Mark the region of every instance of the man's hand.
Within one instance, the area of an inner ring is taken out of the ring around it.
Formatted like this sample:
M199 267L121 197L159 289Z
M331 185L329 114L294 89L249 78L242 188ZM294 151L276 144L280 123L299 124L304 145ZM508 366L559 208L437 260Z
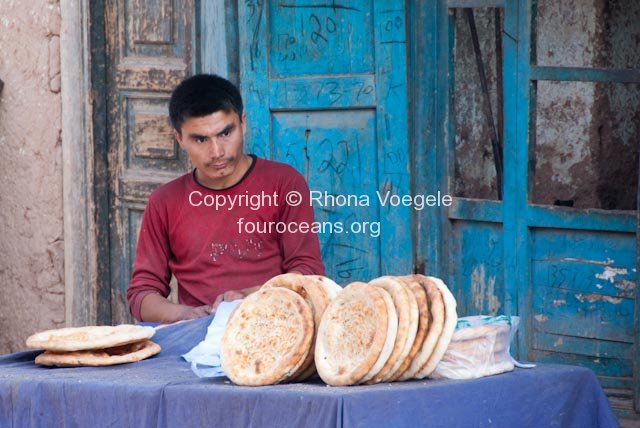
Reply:
M260 289L261 285L238 290L231 290L227 291L221 295L222 297L222 301L229 302L235 300L244 298L250 294ZM217 297L220 298L220 296Z
M178 320L187 320L199 318L203 317L208 316L214 313L217 306L209 305L204 305L196 307L182 305L180 306L184 306L184 310L180 314Z

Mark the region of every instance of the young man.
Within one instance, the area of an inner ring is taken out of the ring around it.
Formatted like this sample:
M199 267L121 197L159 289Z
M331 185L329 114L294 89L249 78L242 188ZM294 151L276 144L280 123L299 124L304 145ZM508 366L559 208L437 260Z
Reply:
M306 228L313 222L313 210L309 203L309 191L303 176L288 165L244 154L243 140L246 130L246 120L239 91L232 83L216 75L197 75L183 81L173 92L169 106L170 118L178 143L187 153L195 167L193 171L160 187L151 195L142 220L133 274L126 296L132 313L137 320L167 323L211 315L221 301L242 297L255 290L268 279L281 273L324 274L317 236ZM178 281L178 304L168 301L169 283L172 273ZM290 192L294 195L292 205L287 202ZM295 197L300 194L303 202L298 205Z

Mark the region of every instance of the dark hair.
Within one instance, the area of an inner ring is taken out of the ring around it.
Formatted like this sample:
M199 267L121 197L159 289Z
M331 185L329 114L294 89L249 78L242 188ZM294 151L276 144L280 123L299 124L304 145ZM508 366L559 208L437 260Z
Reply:
M226 79L216 75L208 74L198 74L183 80L174 90L169 101L169 111L171 126L180 133L182 124L188 119L194 117L202 117L220 111L237 113L242 121L243 103L239 90L235 85Z

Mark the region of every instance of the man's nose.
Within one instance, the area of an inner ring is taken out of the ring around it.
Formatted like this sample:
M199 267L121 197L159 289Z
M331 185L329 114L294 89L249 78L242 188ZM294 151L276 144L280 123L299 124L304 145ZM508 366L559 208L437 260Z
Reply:
M211 141L209 149L210 155L210 157L216 159L224 156L224 151L222 145L218 142L216 138L212 138Z

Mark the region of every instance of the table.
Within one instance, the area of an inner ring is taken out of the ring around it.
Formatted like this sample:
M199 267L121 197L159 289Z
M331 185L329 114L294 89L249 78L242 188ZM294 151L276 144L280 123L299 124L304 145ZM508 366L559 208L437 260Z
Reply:
M617 421L593 372L585 368L557 365L540 365L534 369L518 369L510 373L474 380L425 380L350 387L328 387L320 381L260 387L237 387L226 378L200 379L193 374L189 365L180 356L204 338L211 317L159 329L153 339L164 348L159 355L138 363L99 368L48 368L36 366L33 361L38 352L24 352L0 356L0 427L289 427L535 427L617 427Z

